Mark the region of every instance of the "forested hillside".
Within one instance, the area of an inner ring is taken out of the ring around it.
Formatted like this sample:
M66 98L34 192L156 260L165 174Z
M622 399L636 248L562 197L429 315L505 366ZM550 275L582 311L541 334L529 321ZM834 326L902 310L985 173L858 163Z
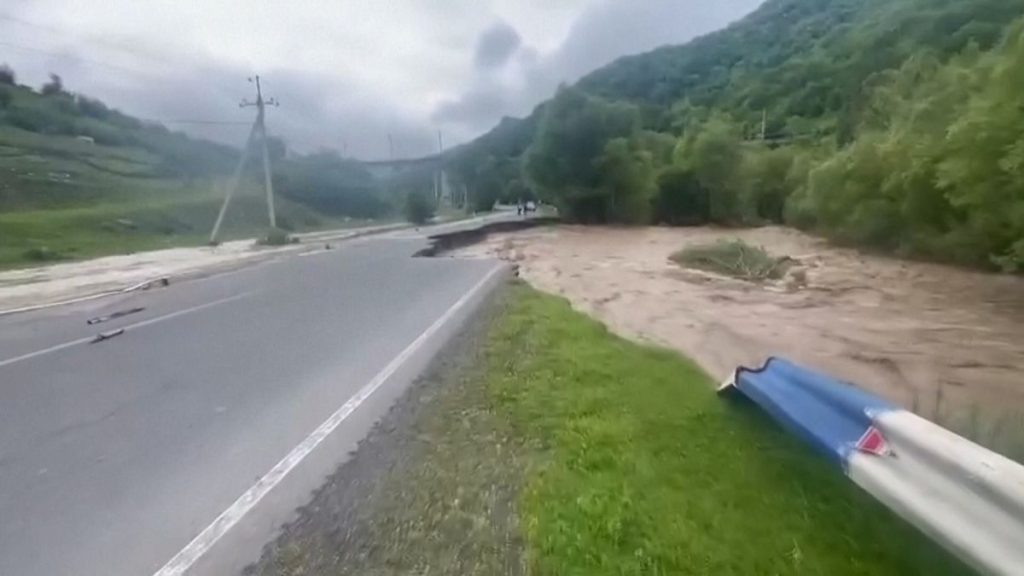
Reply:
M755 225L766 222L783 222L823 233L838 241L914 256L1014 271L1024 268L1024 71L1024 0L769 0L755 13L723 30L687 43L621 59L561 90L525 120L506 119L490 133L450 154L451 169L478 197L535 194L558 205L565 218L588 222Z
M0 65L0 267L15 266L35 261L57 260L205 242L216 217L226 184L240 153L239 149L189 137L155 122L143 121L106 106L103 102L71 91L55 76L38 90L18 83L14 70ZM304 156L287 153L284 141L270 139L279 227L295 230L342 225L355 219L381 218L395 212L395 202L361 164L328 151ZM258 165L250 163L252 170L245 174L240 192L233 201L224 227L226 237L255 236L266 232L268 218ZM248 126L239 126L240 144Z

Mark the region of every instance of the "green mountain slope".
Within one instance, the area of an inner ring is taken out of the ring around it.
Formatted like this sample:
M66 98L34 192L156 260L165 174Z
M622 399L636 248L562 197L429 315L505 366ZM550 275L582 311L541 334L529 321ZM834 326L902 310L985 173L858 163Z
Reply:
M112 109L97 100L67 92L55 81L37 91L16 84L11 70L0 67L0 268L42 261L79 258L157 248L204 243L223 199L223 189L238 157L239 150L173 132L158 124L144 122ZM326 153L285 158L283 144L277 141L272 148L278 226L298 230L357 223L361 219L385 217L393 210L380 186L360 164ZM223 226L223 238L250 237L266 232L268 220L261 176L254 167L244 178Z
M588 75L522 120L505 120L491 132L449 156L453 171L478 195L508 194L502 183L526 182L534 193L559 205L565 217L582 221L751 224L774 220L817 230L839 241L911 255L1011 270L1024 268L1024 144L1013 130L999 129L1024 123L1024 102L1012 86L1024 61L1019 51L1024 0L768 0L760 9L727 28L687 43L621 59Z
M853 123L873 74L898 67L909 57L927 50L946 58L974 42L984 51L999 42L1007 23L1024 13L1024 2L1017 0L769 0L758 10L738 23L682 46L665 47L646 54L623 58L582 78L578 86L593 95L667 107L681 99L750 117L751 122L760 122L762 109L768 108L771 132L786 132L785 122L794 117L806 118L839 117Z

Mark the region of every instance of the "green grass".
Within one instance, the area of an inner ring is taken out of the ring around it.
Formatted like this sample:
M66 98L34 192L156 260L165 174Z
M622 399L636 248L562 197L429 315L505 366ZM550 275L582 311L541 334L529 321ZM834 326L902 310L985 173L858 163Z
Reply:
M683 266L705 270L752 281L781 278L787 267L788 259L774 257L762 248L749 245L738 239L733 240L720 240L714 243L689 246L672 255L670 259Z
M100 146L64 136L38 134L0 125L0 269L37 265L45 263L182 246L205 245L222 200L222 178L188 180L160 175L159 158L141 148ZM255 237L267 233L268 225L262 186L252 174L236 194L222 229L221 240ZM374 224L360 219L333 218L279 195L275 202L279 228L296 232Z
M842 475L750 406L722 400L713 393L711 379L690 362L672 352L634 344L609 334L603 325L571 310L566 301L517 285L486 342L487 384L495 412L507 418L511 429L532 453L520 509L526 533L528 562L532 573L559 575L689 574L726 575L810 574L827 576L969 574L968 570L854 486Z
M37 265L44 261L33 257L41 251L59 255L58 259L71 260L183 246L198 246L206 243L222 199L211 193L186 196L162 201L97 205L85 208L0 212L0 269ZM256 237L267 232L265 199L255 194L243 194L233 200L222 230L221 240ZM278 197L275 202L279 226L298 231L352 227L381 223L355 219L345 221L323 216L300 204Z
M0 125L0 211L46 209L76 207L99 202L150 202L175 195L190 194L210 189L210 182L183 182L177 179L157 177L159 159L144 150L131 147L112 147L89 144L67 136L43 135Z

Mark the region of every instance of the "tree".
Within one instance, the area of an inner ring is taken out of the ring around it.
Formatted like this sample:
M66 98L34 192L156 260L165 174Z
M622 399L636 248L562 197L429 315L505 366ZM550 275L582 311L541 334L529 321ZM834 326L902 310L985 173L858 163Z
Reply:
M564 218L582 223L642 222L648 210L656 222L687 224L708 221L729 225L784 221L843 242L897 253L1016 271L1024 270L1024 56L1024 0L772 0L729 27L680 46L671 46L618 60L563 88L523 120L504 119L495 129L453 153L453 173L471 194L497 189L504 198L516 198L527 188L558 206Z
M99 100L80 95L76 95L74 99L78 114L99 120L106 120L110 118L113 112L112 110Z
M426 193L411 191L406 196L403 211L405 218L411 223L418 225L428 222L434 215L436 206L433 200Z
M741 173L742 185L739 193L740 213L746 217L758 221L782 222L785 203L788 196L793 187L793 182L789 179L795 151L791 148L778 148L776 149L759 149L748 152L744 158Z
M656 190L655 175L652 152L642 148L635 139L619 137L608 141L602 155L594 162L601 176L602 186L607 198L607 206L606 221L629 224L643 224L649 221L651 213L651 202Z
M388 211L391 206L382 198L382 192L372 176L361 163L341 158L334 150L323 150L312 154L290 158L277 158L273 163L275 191L283 196L311 207L322 213L333 216L345 216L362 218L377 217ZM281 153L277 145L270 145L271 155ZM284 143L272 137L268 143Z
M516 204L520 202L531 201L537 200L533 190L523 182L521 178L512 178L506 185L502 193L500 200L506 204Z
M11 86L16 86L16 76L14 70L7 64L0 64L0 84Z
M611 140L632 135L639 129L639 111L631 105L609 102L588 96L579 90L562 86L554 99L547 104L533 143L526 153L524 171L531 186L539 192L541 199L556 204L564 218L584 222L606 222L612 219L609 211L614 189L603 185L602 172L597 163Z
M701 188L709 194L709 216L711 221L722 224L736 224L742 221L739 199L740 178L738 169L743 161L738 128L723 117L717 116L701 127L699 133L685 143L680 155L682 159L693 171L700 183Z
M50 77L50 81L44 84L41 89L40 93L45 96L52 96L64 93L63 83L61 78L59 75L51 73L49 76Z
M685 166L675 165L666 169L658 176L657 183L658 190L654 208L654 220L659 223L674 225L698 225L707 223L710 217L708 192L701 187L699 179L693 169Z

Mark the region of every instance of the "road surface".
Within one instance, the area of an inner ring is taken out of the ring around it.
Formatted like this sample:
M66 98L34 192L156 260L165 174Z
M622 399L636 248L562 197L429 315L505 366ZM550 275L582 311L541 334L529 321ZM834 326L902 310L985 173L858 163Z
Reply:
M430 354L430 339L442 338L453 310L500 275L494 261L411 258L426 242L421 232L407 231L343 243L333 250L282 259L156 291L0 318L0 562L0 575L143 575L201 568L206 556L221 556L214 571L256 559L254 548L225 553L235 529L261 545L282 516L264 513L255 530L235 516L260 517L262 504L239 508L239 497L268 482L268 474L350 400L377 378L380 389L335 429L328 449L313 473L294 468L309 477L285 490L270 479L279 507L303 502L320 476L343 459L343 447L352 448L415 374L401 364L426 363L414 353ZM145 309L90 326L86 320L136 308ZM93 344L98 332L124 333ZM211 525L224 512L229 519L211 533Z

